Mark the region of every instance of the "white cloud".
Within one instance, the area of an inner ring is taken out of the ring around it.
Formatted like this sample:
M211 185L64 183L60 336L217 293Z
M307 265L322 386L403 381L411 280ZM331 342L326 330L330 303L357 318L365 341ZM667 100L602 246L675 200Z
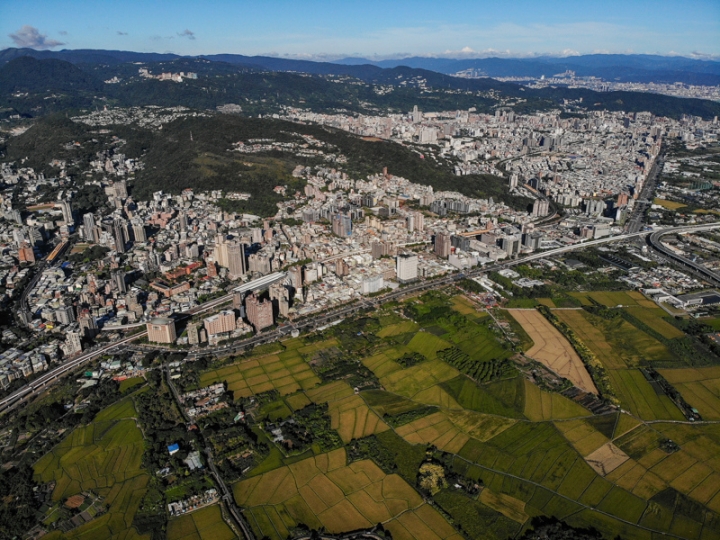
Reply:
M29 25L25 25L14 33L8 35L17 46L22 48L45 49L50 49L59 46L64 45L64 43L51 39L47 39L47 34L41 34L38 29Z
M186 37L191 40L195 40L196 38L194 32L188 29L185 29L184 31L177 34L180 37Z

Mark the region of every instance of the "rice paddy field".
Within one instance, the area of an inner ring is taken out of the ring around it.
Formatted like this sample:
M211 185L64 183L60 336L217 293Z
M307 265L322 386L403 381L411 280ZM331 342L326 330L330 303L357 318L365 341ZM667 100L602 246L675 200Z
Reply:
M614 307L618 306L633 307L655 308L658 306L652 301L647 299L642 293L635 291L595 291L591 292L570 293L570 296L577 298L585 305L590 305L592 300L607 307Z
M584 344L592 350L607 369L620 369L630 367L635 367L643 363L664 362L671 362L675 361L674 355L661 343L620 317L609 321L593 315L583 310L556 310L552 312L562 321L566 323L578 336ZM661 318L660 322L665 323Z
M310 404L326 404L330 427L339 434L343 447L327 452L315 445L301 455L286 456L274 445L268 456L231 486L233 493L257 538L286 539L301 525L338 534L382 524L395 540L484 538L502 540L520 536L535 516L554 516L576 527L596 527L606 538L720 540L720 423L689 424L667 396L656 393L638 367L668 360L671 355L665 345L621 317L605 320L579 309L553 309L603 364L621 406L597 416L564 395L538 387L519 362L511 373L477 383L442 359L454 362L445 350L461 351L474 362L515 361L517 349L506 344L493 319L461 295L437 291L379 309L372 340L351 331L263 346L247 357L201 374L201 386L224 380L237 399L277 389L278 394L261 402L254 429L260 429L265 419L284 419ZM143 438L135 423L133 401L126 399L99 413L92 423L78 428L34 465L37 480L56 480L56 501L87 488L104 493L110 505L109 513L65 536L69 538L127 540L138 537L131 522L151 478L142 468ZM568 341L535 310L498 310L502 326L527 331L528 354L582 388L594 390L594 384ZM720 420L720 367L684 368L658 370L706 420ZM622 305L636 319L671 340L683 336L663 311L635 292L591 292L562 297L573 304ZM170 540L201 540L234 538L217 504L168 521L167 536ZM430 505L417 480L421 463L432 458L448 473L478 483L483 489L471 496L451 485L434 494ZM317 359L331 349L344 353L357 350L357 362L372 384L365 386L343 373L334 380L318 369ZM547 299L540 302L554 307L561 302Z
M302 523L312 528L324 527L330 534L368 528L382 521L393 533L393 538L426 538L430 540L458 540L462 538L438 512L426 504L415 490L397 475L387 475L371 461L363 460L348 464L345 449L340 449L329 453L321 454L240 482L232 486L236 502L247 510L248 519L258 538L265 536L273 539L284 540L295 525Z
M271 354L245 360L203 373L200 379L200 386L206 386L223 381L227 382L228 391L233 392L235 399L249 396L276 389L281 395L293 394L299 390L307 390L321 383L309 365L303 358L302 353L308 354L321 349L314 346L286 350L278 354Z
M720 420L720 366L704 368L691 368L659 370L660 374L680 392L683 397L690 405L698 410L703 418L709 420Z
M220 507L217 505L212 505L181 516L170 520L168 524L167 535L167 540L231 540L237 538L232 530L223 519Z
M56 538L76 539L97 539L114 538L120 535L129 538L138 537L132 523L148 484L150 477L142 467L142 456L144 449L142 433L134 421L135 411L131 398L126 398L100 412L91 423L74 429L66 438L35 463L34 468L36 481L44 483L55 480L56 484L52 496L53 501L62 501L73 495L90 490L102 496L109 508L106 514Z
M427 449L452 457L452 472L482 482L483 491L473 499L449 488L435 495L435 504L471 537L505 539L519 535L535 515L555 516L577 527L595 526L606 538L648 539L671 537L701 540L720 537L720 425L672 424L685 418L667 396L656 393L637 367L668 360L670 353L664 345L623 318L605 320L578 309L553 311L590 348L604 366L622 407L598 416L559 393L543 390L522 375L478 384L439 358L438 352L453 346L479 362L511 356L512 352L502 341L488 316L462 297L448 296L445 311L439 295L413 300L421 316L413 321L384 309L379 339L359 361L378 378L380 388L357 392L343 380L320 384L282 396L284 410L294 411L310 403L328 403L332 425L349 449L356 442L391 436L423 455ZM394 538L461 538L439 511L424 503L416 487L367 458L348 463L346 450L341 449L290 463L279 462L235 484L235 500L245 509L258 536L283 539L298 522L336 532L364 528L381 521ZM654 304L635 292L573 294L572 302L612 306L623 305L634 318L671 340L682 334ZM720 413L720 398L715 393L720 368L660 370L690 403L701 400L709 418ZM542 357L559 372L558 359L575 352L560 334L548 340L549 331L524 320L525 310L510 313L535 342L527 355ZM412 479L417 472L406 469L403 478ZM441 314L432 320L432 309ZM666 440L679 444L675 450Z

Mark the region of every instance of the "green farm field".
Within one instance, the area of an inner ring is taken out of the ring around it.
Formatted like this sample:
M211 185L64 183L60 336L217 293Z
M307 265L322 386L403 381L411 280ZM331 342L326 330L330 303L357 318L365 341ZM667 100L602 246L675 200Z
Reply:
M720 366L716 367L672 369L659 370L660 374L678 390L687 402L698 410L704 419L711 420L720 420Z
M130 398L126 398L100 412L91 423L77 428L47 454L37 461L34 467L36 479L41 482L56 481L52 495L53 501L63 501L73 495L90 490L102 496L109 508L106 514L81 526L58 538L74 539L79 538L113 538L117 535L138 536L132 524L150 478L142 466L142 458L144 447L142 432L136 427L134 406Z
M607 369L619 369L637 366L644 362L670 362L674 360L672 353L661 343L623 319L619 317L609 321L593 315L583 310L556 310L552 312L573 330L584 344L589 347Z

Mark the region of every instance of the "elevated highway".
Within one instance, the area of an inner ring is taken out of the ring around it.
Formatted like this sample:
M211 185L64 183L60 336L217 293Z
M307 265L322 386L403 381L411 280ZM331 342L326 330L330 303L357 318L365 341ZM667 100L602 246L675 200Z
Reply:
M711 270L706 267L678 254L664 245L661 240L662 236L669 234L681 234L687 232L693 232L720 228L720 222L714 224L700 225L685 227L677 227L660 230L655 232L648 236L648 242L651 247L680 264L692 270L697 274L705 279L709 282L720 287L720 274Z

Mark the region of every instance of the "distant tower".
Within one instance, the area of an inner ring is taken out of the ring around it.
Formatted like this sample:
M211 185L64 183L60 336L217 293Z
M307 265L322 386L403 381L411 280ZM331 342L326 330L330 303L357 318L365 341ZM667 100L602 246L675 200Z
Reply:
M417 105L416 104L413 108L412 117L413 123L418 123L422 122L422 112L420 112Z

